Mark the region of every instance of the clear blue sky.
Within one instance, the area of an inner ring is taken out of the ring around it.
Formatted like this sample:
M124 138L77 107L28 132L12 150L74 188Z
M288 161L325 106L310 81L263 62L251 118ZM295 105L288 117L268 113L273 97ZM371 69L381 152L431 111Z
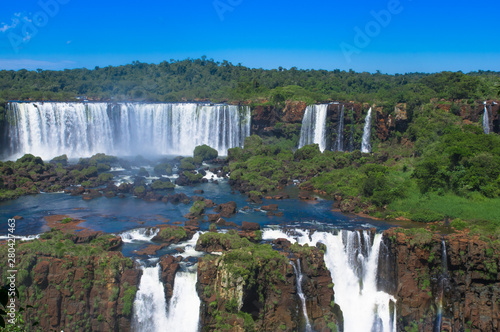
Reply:
M100 0L5 0L0 6L0 69L60 69L127 64L135 60L157 63L171 59L197 58L203 55L219 61L226 60L252 67L263 68L292 67L322 69L337 69L373 72L377 70L386 73L453 71L500 70L500 39L495 14L499 12L500 3L493 0L432 0L371 0L331 1L215 0L112 1ZM385 13L378 24L373 13Z

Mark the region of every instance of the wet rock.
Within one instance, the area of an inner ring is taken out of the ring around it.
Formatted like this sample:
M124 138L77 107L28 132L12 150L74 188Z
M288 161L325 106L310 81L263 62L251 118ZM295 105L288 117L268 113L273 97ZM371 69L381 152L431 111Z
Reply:
M253 222L249 222L243 221L242 224L241 229L247 231L251 231L260 230L260 225L257 223Z
M214 210L216 213L220 213L221 217L228 218L232 216L237 213L237 207L236 202L232 201L230 202L221 204L215 207Z
M276 211L278 209L278 205L276 204L270 204L266 206L262 206L261 209L261 210L268 211Z

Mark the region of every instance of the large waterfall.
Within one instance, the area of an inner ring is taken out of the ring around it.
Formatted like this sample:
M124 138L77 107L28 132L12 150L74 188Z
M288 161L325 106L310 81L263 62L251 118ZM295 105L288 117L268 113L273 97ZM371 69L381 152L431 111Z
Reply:
M305 111L302 122L301 133L299 143L299 148L303 147L303 146L316 143L318 144L321 152L325 151L326 145L326 124L327 112L328 104L323 104L317 105L308 106Z
M196 291L197 273L196 271L197 265L192 266L186 272L182 271L177 272L172 297L169 304L168 311L167 326L166 324L163 330L185 332L195 332L199 330L199 316L200 300Z
M331 274L335 293L335 301L343 312L344 324L344 331L349 332L365 331L382 332L396 332L396 311L395 298L389 294L377 289L377 280L379 253L382 238L382 234L371 235L370 231L351 231L343 230L336 234L318 231L311 235L306 231L296 229L295 232L300 235L296 236L286 234L281 231L267 229L263 230L263 239L269 239L279 237L286 238L292 242L297 242L302 245L306 243L313 246L320 242L326 245L325 262Z
M370 108L366 116L365 121L363 134L362 141L361 152L366 153L370 153L371 151L370 139L371 131L371 118L372 108Z
M149 331L147 332L163 331L167 325L166 304L164 289L164 287L160 279L160 267L158 263L155 267L143 267L143 273L134 302L132 328L135 331Z
M322 232L315 232L312 236L311 244L321 242L326 245L325 262L332 276L335 294L335 300L342 310L344 319L344 331L373 331L396 332L396 323L395 300L390 294L377 290L377 279L379 250L382 238L381 234L375 234L373 241L369 231L349 231L343 230L338 235Z
M9 132L11 153L17 155L31 153L46 159L67 153L68 157L79 157L102 153L117 155L147 154L152 155L191 155L197 145L206 144L218 150L220 155L226 155L229 148L243 145L245 137L250 136L251 116L250 108L230 105L212 105L189 103L158 103L154 104L132 103L65 103L43 102L25 103L12 102L8 104Z
M135 299L132 326L132 331L143 332L177 331L182 332L197 332L199 329L199 316L200 300L196 291L197 273L197 265L186 268L186 271L180 271L176 273L172 297L167 308L163 284L160 278L160 264L153 267L143 267L143 273Z
M487 106L485 101L484 103L484 107L483 124L483 129L485 134L489 134L490 133L490 129L489 118Z

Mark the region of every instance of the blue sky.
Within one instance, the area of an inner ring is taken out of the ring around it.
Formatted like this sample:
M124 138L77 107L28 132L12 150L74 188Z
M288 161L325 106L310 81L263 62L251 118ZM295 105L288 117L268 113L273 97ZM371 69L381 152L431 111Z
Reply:
M136 60L156 63L171 59L197 58L203 55L219 61L226 60L252 67L263 68L292 67L322 69L335 69L390 73L451 71L500 70L500 40L494 14L500 9L498 1L399 0L305 1L219 0L107 1L85 0L6 0L0 6L0 69L62 69L126 64Z

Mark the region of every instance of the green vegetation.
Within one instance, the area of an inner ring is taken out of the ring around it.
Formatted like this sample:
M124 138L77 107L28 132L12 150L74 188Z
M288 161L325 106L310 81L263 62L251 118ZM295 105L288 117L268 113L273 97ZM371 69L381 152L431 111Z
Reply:
M169 181L160 180L156 180L151 184L151 188L154 190L164 190L171 189L175 188L175 184Z
M203 201L195 201L191 207L189 211L189 212L195 216L201 216L204 212L206 207L206 203Z
M196 146L193 153L194 160L198 161L199 164L203 161L216 159L218 156L218 151L212 148L207 145L202 145L200 146Z
M86 96L94 100L107 100L168 101L210 99L214 101L232 100L238 101L251 99L256 102L278 104L288 100L301 100L309 103L328 100L355 100L362 102L377 100L393 103L404 101L413 104L428 102L431 98L464 99L470 98L483 99L496 97L498 90L494 83L498 81L498 72L482 71L465 74L458 72L444 72L433 74L416 73L389 75L385 74L335 70L300 70L294 67L287 69L281 67L269 70L249 68L239 64L235 65L227 61L217 62L204 56L199 59L192 59L164 61L158 64L148 64L135 61L130 65L90 69L76 69L61 71L39 70L0 71L0 104L5 100L73 100L78 96Z
M461 223L453 223L461 229L469 228L478 233L499 236L500 213L500 136L495 134L485 135L479 126L464 123L461 117L439 108L435 101L415 109L412 113L412 119L407 130L397 131L386 141L374 141L372 154L363 154L359 151L343 152L320 151L317 145L304 146L294 152L289 148L290 140L283 138L262 139L256 136L247 137L243 148L229 149L228 156L231 178L241 190L249 195L261 196L275 191L294 180L300 180L302 188L321 190L329 197L341 197L340 208L343 212L363 212L379 218L392 219L402 217L424 223L460 218ZM401 145L403 140L410 143Z
M184 228L182 227L165 227L167 228L162 228L158 235L161 239L166 240L173 238L177 240L175 241L179 241L187 239L187 234Z
M154 172L158 175L172 175L172 165L168 163L160 163L154 167Z

